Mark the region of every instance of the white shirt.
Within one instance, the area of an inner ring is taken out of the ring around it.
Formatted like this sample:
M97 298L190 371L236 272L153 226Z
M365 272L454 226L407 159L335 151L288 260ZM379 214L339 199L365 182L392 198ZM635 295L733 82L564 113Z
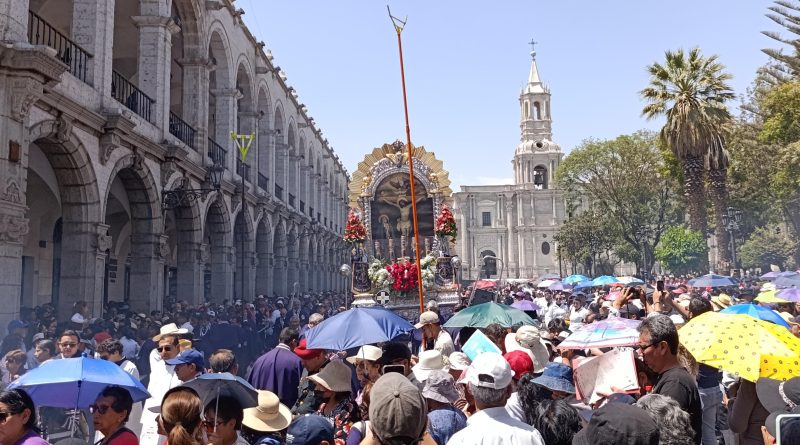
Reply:
M571 306L569 312L570 330L574 332L574 330L584 324L584 318L588 315L589 311L586 307L582 307L576 310L574 306Z
M505 407L482 409L467 419L467 427L452 436L446 445L545 445L539 432L533 427L511 417Z
M505 408L508 412L511 417L519 421L527 424L526 416L525 415L524 409L519 399L518 392L513 392L507 401Z
M124 336L120 339L123 349L123 356L129 360L133 360L137 358L140 348L139 344L135 340L127 338L128 337Z
M151 397L145 400L144 407L141 416L141 423L140 445L160 445L167 439L163 436L158 435L156 420L157 414L149 410L150 407L160 406L163 397L168 390L182 383L178 377L174 374L174 366L166 365L157 350L153 349L149 357L151 366L150 381L147 389ZM131 424L133 419L127 423Z
M434 349L441 352L443 357L449 357L449 355L455 351L454 344L452 338L449 333L442 329L435 340L434 345Z

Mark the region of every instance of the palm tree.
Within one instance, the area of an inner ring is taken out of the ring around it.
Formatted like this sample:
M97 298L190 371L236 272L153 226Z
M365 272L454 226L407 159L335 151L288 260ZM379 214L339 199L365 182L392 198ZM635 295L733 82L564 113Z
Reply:
M705 58L697 47L686 53L681 49L674 51L665 51L665 64L656 62L647 67L650 77L650 84L639 93L648 102L641 113L649 119L665 116L666 122L660 133L660 137L670 148L682 165L684 181L684 193L687 197L690 228L705 234L707 229L705 190L705 173L707 165L712 167L710 175L712 179L711 190L716 211L717 233L727 239L727 234L721 224L721 216L727 206L726 180L727 154L724 147L727 125L731 118L725 103L735 97L727 82L733 76L723 71L725 67L718 62L716 54ZM726 242L719 248L729 259Z

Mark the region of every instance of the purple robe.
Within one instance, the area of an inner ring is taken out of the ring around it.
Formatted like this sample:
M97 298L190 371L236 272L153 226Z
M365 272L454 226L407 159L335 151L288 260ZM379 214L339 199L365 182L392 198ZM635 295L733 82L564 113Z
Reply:
M257 389L270 391L276 394L283 404L290 407L294 405L298 397L298 389L303 368L300 358L296 355L284 344L280 345L258 358L254 364L248 382Z

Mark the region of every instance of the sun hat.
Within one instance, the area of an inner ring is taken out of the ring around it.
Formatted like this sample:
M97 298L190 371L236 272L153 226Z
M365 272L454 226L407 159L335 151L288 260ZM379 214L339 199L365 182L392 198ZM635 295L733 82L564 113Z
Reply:
M502 389L508 387L512 380L513 376L513 372L508 362L499 353L493 352L483 352L477 356L468 369L465 378L466 382L475 386L496 389Z
M796 317L792 316L790 313L786 312L779 312L778 314L788 323L797 325Z
M309 359L317 357L325 352L320 349L308 349L306 340L307 339L303 338L298 345L294 350L294 352L299 358L304 359Z
M549 359L549 354L546 346L542 341L540 333L538 329L532 326L524 325L519 328L516 333L510 333L505 336L505 352L522 351L528 354L533 363L533 372L538 373L542 372Z
M286 435L286 445L318 445L324 441L330 444L334 444L334 432L332 422L322 416L314 414L307 414L296 418L289 426Z
M187 329L182 328L178 328L175 323L169 323L160 327L159 334L153 337L152 341L158 342L163 336L168 335L180 335L190 333Z
M448 360L451 369L456 370L463 371L467 369L471 363L471 361L465 353L461 352L454 352L449 355Z
M559 391L571 394L575 394L575 388L573 382L573 376L572 369L567 365L559 363L551 363L546 366L542 375L533 379L533 382L553 391Z
M516 350L518 351L512 351L507 353L503 356L510 366L514 373L513 380L518 380L525 374L533 371L533 362L530 356L523 351Z
M398 373L387 373L380 377L375 383L370 393L369 415L371 431L382 445L402 445L418 442L423 436L426 430L426 419L428 412L427 404L420 390L404 376Z
M794 377L788 380L782 381L763 377L756 380L756 390L758 398L762 405L770 412L782 410L792 410L800 406L800 377Z
M191 364L195 364L198 371L202 371L204 368L204 359L203 355L200 351L193 349L188 349L181 352L175 357L171 359L165 360L164 363L168 365Z
M352 392L351 380L352 376L352 371L349 366L340 361L336 360L329 363L317 373L307 378L313 382L324 387L333 392Z
M258 406L244 409L242 424L254 430L261 432L269 432L280 431L287 428L291 421L292 417L290 409L281 403L277 395L270 391L258 390Z
M421 329L424 325L429 324L439 324L440 322L438 314L432 311L424 311L420 316L419 322L415 326L416 329Z
M447 403L451 404L458 400L460 396L455 386L455 382L452 376L447 372L440 370L434 370L429 373L422 391L422 396L442 403Z
M715 309L720 310L724 309L731 306L732 302L731 297L726 294L719 294L721 295L711 297L710 301L715 308Z
M412 371L417 380L421 382L426 380L431 371L437 370L446 371L450 369L449 364L439 350L432 350L422 351L419 355L418 363L412 367Z
M374 362L381 358L382 352L381 348L375 346L369 345L365 345L360 347L356 354L345 359L352 364L365 360Z
M612 402L606 404L594 412L588 425L576 434L573 438L573 445L615 445L619 444L634 445L650 445L659 443L659 429L652 417L641 408L623 403Z

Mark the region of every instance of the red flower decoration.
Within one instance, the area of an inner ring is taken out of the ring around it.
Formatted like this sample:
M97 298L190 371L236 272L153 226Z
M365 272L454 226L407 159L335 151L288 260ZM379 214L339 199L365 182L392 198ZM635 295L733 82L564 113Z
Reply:
M435 235L442 237L450 237L451 241L455 242L457 234L457 226L453 214L446 204L443 204L440 214L436 221L435 228Z
M343 238L345 242L354 243L363 242L366 238L366 230L364 225L357 213L351 209L349 212L346 226Z
M396 262L386 266L386 269L391 275L393 279L392 290L403 293L408 292L418 287L418 281L416 264L408 262L398 263Z

